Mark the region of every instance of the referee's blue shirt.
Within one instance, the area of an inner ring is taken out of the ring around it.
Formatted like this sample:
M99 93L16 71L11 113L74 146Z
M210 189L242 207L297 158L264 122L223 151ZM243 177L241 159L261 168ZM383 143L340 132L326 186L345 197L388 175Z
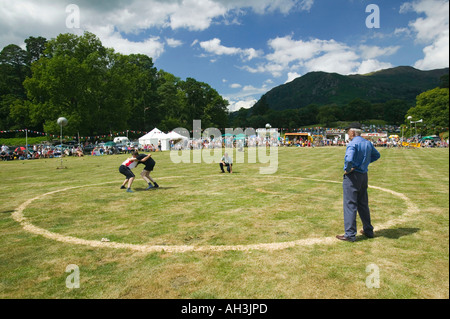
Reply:
M376 149L373 144L360 136L357 136L348 144L345 157L345 163L344 170L349 173L353 167L356 171L362 173L367 173L368 171L369 164L376 161L380 158L380 153Z

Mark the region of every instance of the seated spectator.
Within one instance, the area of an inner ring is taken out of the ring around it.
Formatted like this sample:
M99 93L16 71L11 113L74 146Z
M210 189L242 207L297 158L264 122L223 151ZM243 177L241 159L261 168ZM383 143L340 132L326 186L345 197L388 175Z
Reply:
M81 148L82 147L78 147L76 150L75 155L78 157L84 157L84 154Z
M224 167L228 167L227 168L228 173L232 173L232 170L233 162L232 158L228 156L228 153L225 153L221 160L220 164L220 168L222 173L225 173L224 168Z

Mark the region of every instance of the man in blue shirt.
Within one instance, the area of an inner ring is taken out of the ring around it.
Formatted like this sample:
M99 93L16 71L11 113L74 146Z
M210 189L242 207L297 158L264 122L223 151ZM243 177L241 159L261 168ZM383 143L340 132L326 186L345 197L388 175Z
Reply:
M336 236L337 239L351 242L355 241L357 232L356 217L358 212L363 224L362 234L369 238L374 238L373 227L371 223L370 211L368 201L368 168L370 164L376 161L380 158L380 154L375 148L372 143L361 137L362 130L360 123L352 123L347 129L351 142L348 144L345 157L343 189L344 199L344 217L345 235L340 235Z

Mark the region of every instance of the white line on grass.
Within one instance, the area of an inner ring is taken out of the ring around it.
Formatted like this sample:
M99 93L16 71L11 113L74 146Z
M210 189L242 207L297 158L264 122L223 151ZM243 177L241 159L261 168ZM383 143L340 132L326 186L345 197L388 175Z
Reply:
M69 236L61 235L33 225L24 215L24 211L29 205L35 201L51 195L85 187L92 187L101 186L118 182L108 182L104 183L65 188L47 193L28 200L19 206L11 216L16 222L20 223L24 230L30 233L63 243L67 244L82 245L97 248L122 249L130 250L144 253L163 252L178 253L193 252L216 251L244 251L257 250L272 251L285 249L298 246L327 245L333 244L338 241L333 237L309 238L289 242L271 243L264 243L245 245L223 245L219 246L207 245L200 246L182 245L146 245L96 241L97 240L87 240ZM414 215L420 212L417 206L405 195L385 188L374 186L368 186L370 188L391 194L403 200L407 205L406 213L394 220L389 221L382 225L377 226L378 229L384 229L389 228L407 221ZM277 178L289 179L306 180L324 183L340 184L341 182L308 178L281 176L277 176ZM173 176L159 179L177 178L181 176Z

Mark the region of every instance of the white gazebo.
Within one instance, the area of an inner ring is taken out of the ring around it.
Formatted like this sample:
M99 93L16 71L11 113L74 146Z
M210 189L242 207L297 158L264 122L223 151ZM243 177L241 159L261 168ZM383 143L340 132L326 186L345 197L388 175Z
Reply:
M173 141L188 140L189 140L189 138L182 135L174 131L171 132L167 134L167 135L169 139L169 140Z
M163 133L163 132L156 128L138 140L141 145L153 145L154 147L158 147L159 142L161 142L161 151L165 151L169 150L169 143L170 139L167 134Z

